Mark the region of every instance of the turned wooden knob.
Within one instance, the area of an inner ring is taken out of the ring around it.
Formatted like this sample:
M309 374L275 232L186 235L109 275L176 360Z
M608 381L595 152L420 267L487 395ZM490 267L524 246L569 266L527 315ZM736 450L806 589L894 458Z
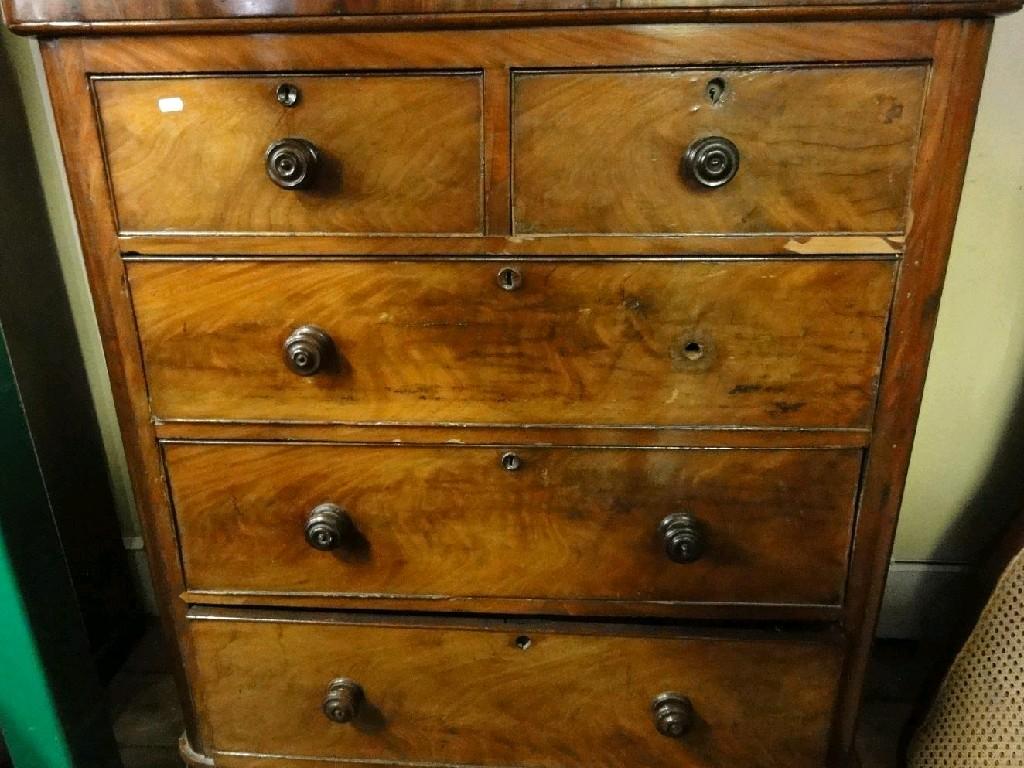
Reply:
M283 345L284 360L291 371L301 376L311 376L317 373L333 351L333 343L330 337L325 331L318 327L310 325L306 325L298 327L288 336Z
M322 709L327 718L336 723L349 723L357 716L364 697L364 692L359 684L348 678L337 678L330 683L322 704Z
M665 550L669 558L675 562L684 564L696 561L703 555L706 548L706 541L702 526L690 513L672 513L664 518L659 525L658 531L663 538Z
M703 187L712 188L723 186L733 179L739 169L740 157L736 144L725 138L716 136L699 139L690 144L685 153L683 163L685 175Z
M675 738L680 738L688 732L692 724L693 718L693 707L689 698L676 693L667 692L659 695L652 701L652 712L658 732L666 737Z
M296 189L309 186L313 181L319 162L319 153L316 147L307 140L299 138L284 138L271 144L266 151L265 160L267 176L282 189Z
M332 503L325 503L317 506L309 513L305 526L305 537L308 544L315 549L322 551L328 551L338 548L341 544L343 539L351 528L351 520L342 508Z

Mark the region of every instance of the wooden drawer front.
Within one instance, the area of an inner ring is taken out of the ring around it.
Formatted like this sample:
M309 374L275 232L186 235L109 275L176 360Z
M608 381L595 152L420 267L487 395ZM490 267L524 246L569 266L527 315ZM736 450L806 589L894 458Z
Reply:
M473 74L387 75L171 78L94 80L120 230L125 231L232 232L479 233L482 225L480 76ZM281 189L268 177L265 154L272 143L285 138L302 138L316 145L320 162L307 189ZM290 108L278 103L276 91L285 82L299 88L298 102Z
M740 233L899 232L904 228L910 175L914 161L927 68L923 67L814 67L775 69L596 71L518 74L513 85L514 229L520 233ZM738 173L730 182L717 188L704 188L682 171L682 160L692 141L716 135L733 141L739 153ZM713 102L708 89L716 78L726 85Z
M191 590L309 594L579 599L729 603L836 604L841 600L860 463L860 450L768 450L514 449L522 465L514 472L502 468L502 449L441 447L169 444L165 446L187 583ZM342 507L353 524L334 551L318 551L308 544L303 533L310 511L326 502ZM670 560L661 521L674 513L679 530L696 530L698 560L682 564Z
M632 424L865 427L869 425L894 271L892 262L873 261L532 263L521 265L522 288L504 291L496 279L500 262L442 262L220 263L143 262L128 265L153 410L161 418L425 423ZM337 351L314 376L297 376L283 363L282 346L294 328L310 323L328 332Z
M834 646L759 636L755 639L647 637L606 634L599 628L515 625L372 626L312 614L301 623L277 622L264 613L260 622L204 619L192 621L192 645L195 649L197 704L208 726L215 752L237 752L425 764L470 764L476 766L590 766L692 768L741 765L750 768L822 768L839 670L839 651ZM692 728L680 739L663 736L655 730L651 702L664 691L689 697L694 715ZM347 677L360 685L366 697L353 722L330 722L320 711L330 681Z

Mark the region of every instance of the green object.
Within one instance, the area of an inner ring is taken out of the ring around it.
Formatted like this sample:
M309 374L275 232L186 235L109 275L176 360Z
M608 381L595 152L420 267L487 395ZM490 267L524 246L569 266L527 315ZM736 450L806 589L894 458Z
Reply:
M16 768L119 768L120 762L107 715L103 693L97 679L76 597L30 430L25 415L2 327L0 327L0 729Z
M17 768L60 768L73 765L66 734L59 721L57 711L25 602L21 593L4 532L5 523L32 516L45 520L49 510L46 492L22 409L4 338L0 331L0 668L3 672L0 688L0 726L9 752Z

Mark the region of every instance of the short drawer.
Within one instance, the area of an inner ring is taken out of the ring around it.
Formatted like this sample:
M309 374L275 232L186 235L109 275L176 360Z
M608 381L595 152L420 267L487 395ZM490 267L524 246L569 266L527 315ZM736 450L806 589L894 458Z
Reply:
M93 80L119 227L124 232L239 233L479 233L482 227L481 86L479 74L424 74L362 74L327 76L253 76L98 79Z
M904 230L910 177L914 164L927 72L926 66L810 66L802 67L758 67L715 70L682 69L522 72L513 79L514 230L519 233L594 233L615 234L898 232Z
M255 757L291 756L301 766L310 758L342 759L346 764L516 766L568 768L585 765L606 768L728 766L755 768L819 768L824 764L841 658L840 648L827 642L790 640L776 634L689 636L649 629L646 637L624 626L537 624L493 621L438 623L321 615L205 613L192 610L190 646L194 649L196 704L205 721L216 765L256 765ZM328 719L325 709L343 722Z
M753 261L709 262L545 262L511 265L485 261L131 263L128 270L154 415L160 418L374 423L662 425L728 425L782 427L866 427L870 424L895 265L885 261Z
M487 598L591 602L590 610L600 612L605 601L643 602L836 605L841 603L860 465L860 450L482 448L446 447L170 443L165 450L188 589L199 592L294 596L411 597L434 605L447 598L463 607Z

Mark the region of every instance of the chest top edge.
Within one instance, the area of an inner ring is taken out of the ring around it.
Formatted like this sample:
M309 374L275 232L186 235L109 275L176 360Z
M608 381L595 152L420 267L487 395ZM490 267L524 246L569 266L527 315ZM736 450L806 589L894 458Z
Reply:
M243 33L435 28L459 28L636 23L912 19L960 18L1001 15L1021 9L1022 0L767 0L382 0L271 0L259 4L255 13L249 4L232 5L208 0L184 4L166 0L127 0L0 0L5 25L18 34L50 36L119 34L208 33Z

